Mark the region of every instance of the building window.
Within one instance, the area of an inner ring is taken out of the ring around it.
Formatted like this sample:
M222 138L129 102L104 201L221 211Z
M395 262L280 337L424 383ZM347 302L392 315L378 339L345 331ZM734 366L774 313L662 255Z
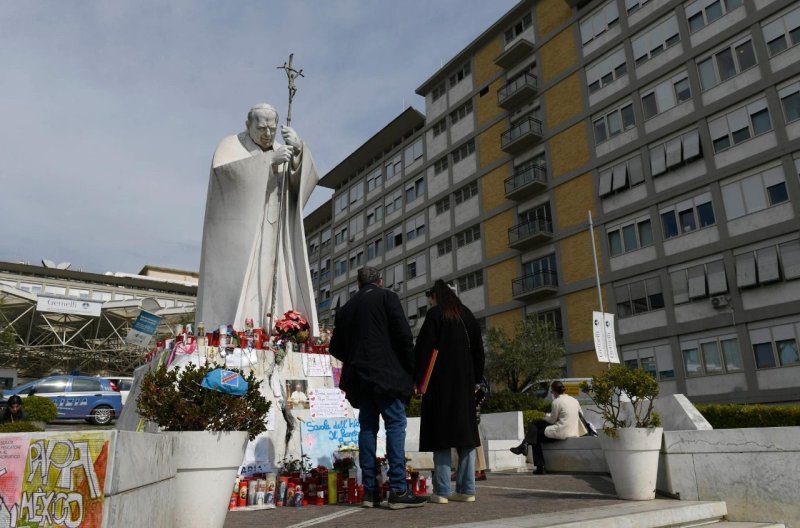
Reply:
M768 23L762 25L762 29L770 56L774 56L783 51L800 43L800 8L797 8Z
M465 78L470 75L471 71L471 67L470 62L467 62L456 72L449 77L449 83L451 88L455 86L459 83Z
M649 347L636 350L627 350L623 351L623 361L625 366L631 369L641 368L660 381L670 380L675 378L675 372L673 364L671 347L668 345L661 345L653 347Z
M652 229L649 217L644 217L609 229L607 233L611 256L616 256L628 252L634 251L653 244Z
M555 254L551 254L544 257L523 263L523 276L522 285L525 290L536 289L545 286L553 286L557 285L557 268Z
M541 205L520 213L519 212L518 219L519 224L528 224L535 223L540 226L551 228L551 220L552 220L550 204L548 202Z
M706 91L731 78L757 65L757 61L752 43L752 39L748 36L710 55L706 58L696 61L702 89Z
M444 240L437 243L437 253L438 257L441 257L452 252L452 239L448 238Z
M660 210L664 238L667 239L686 234L701 228L708 227L715 224L715 218L710 193L705 193L692 199L686 200L675 205Z
M760 330L751 330L751 340L757 368L759 369L800 365L800 354L798 347L797 336L794 323Z
M382 184L382 169L378 168L371 173L367 178L367 191L369 192L379 188Z
M647 4L651 0L625 0L626 9L629 16L634 13Z
M789 200L784 174L781 165L729 183L722 182L721 187L727 220L730 220L760 211L777 204L784 203Z
M644 174L642 168L641 156L637 156L600 171L599 192L600 197L606 197L614 193L621 192L640 184L644 182Z
M426 231L425 217L425 213L423 212L411 219L406 221L406 240L410 241L424 235Z
M781 101L782 106L787 123L800 119L800 81L797 81L779 90L778 95Z
M649 119L670 109L692 98L687 72L682 72L677 75L660 83L649 91L645 91L641 98L645 120Z
M423 154L423 142L422 138L416 140L413 144L407 147L404 151L404 162L406 166L410 165L421 158L422 158Z
M321 233L321 242L320 247L321 249L325 248L330 245L331 241L332 234L331 229L327 229Z
M364 250L359 250L356 252L350 254L349 267L352 271L358 269L364 265Z
M381 255L382 253L382 237L374 240L367 245L367 260L369 261Z
M604 5L580 22L580 28L582 43L585 46L592 41L602 35L611 28L617 26L619 22L619 15L616 1L612 0Z
M459 162L463 160L475 152L475 143L474 139L470 139L451 153L454 164Z
M343 212L347 209L349 201L348 200L348 193L344 192L335 198L334 202L335 206L335 214L339 215L338 214Z
M655 57L680 41L677 17L673 15L668 18L649 28L632 40L632 44L635 63L637 67Z
M447 130L447 122L446 118L442 119L433 125L432 129L433 137L437 137L443 133Z
M446 86L444 82L443 82L438 85L434 87L431 93L432 95L432 102L436 101L446 94Z
M738 339L732 336L723 336L694 341L682 342L681 347L685 373L687 378L741 371L743 366Z
M455 205L458 205L470 199L478 194L478 186L477 181L474 181L469 184L454 192Z
M558 337L563 337L563 328L560 308L551 310L543 311L527 316L543 324L549 325Z
M624 47L620 47L619 49L600 59L586 69L586 75L589 94L592 94L609 85L627 74L627 70Z
M334 267L334 277L338 277L347 273L347 260L345 259L335 260Z
M450 197L446 196L435 203L435 210L436 216L443 214L450 210Z
M397 189L394 191L384 199L385 211L385 216L389 216L391 214L402 210L402 206L403 194L401 189Z
M504 32L505 43L506 45L510 43L514 40L526 30L532 26L532 13L528 13L510 27Z
M335 232L334 241L335 246L339 246L339 245L348 242L348 226L344 226Z
M420 177L412 183L408 184L405 190L405 196L406 204L409 204L419 198L423 198L425 193L424 177Z
M775 246L768 246L754 251L750 251L736 256L737 286L741 288L769 284L781 280L781 276L786 280L800 278L800 241L795 240Z
M351 204L354 203L363 198L364 194L364 180L359 180L355 185L351 187L349 191L350 201Z
M709 129L715 152L718 153L747 140L772 130L772 125L766 99L762 98L728 113L709 122Z
M394 289L399 291L399 285L404 281L404 265L400 263L387 268L384 274L384 282L386 287L398 286L398 287Z
M693 130L682 134L650 148L650 155L651 175L657 176L679 168L697 159L702 157L698 130Z
M686 15L688 20L690 31L693 33L699 30L721 18L726 14L743 5L743 0L698 0L686 6Z
M593 124L596 144L600 144L635 126L635 118L632 104L628 102L623 105L605 114L593 119Z
M379 202L378 204L374 204L368 209L367 216L367 225L372 225L382 220L383 218L384 206Z
M457 283L458 293L460 294L467 291L483 286L483 271L477 271L463 276L456 279Z
M673 292L674 304L681 304L711 296L723 294L728 291L727 279L723 260L718 260L706 264L702 264L671 272L670 276Z
M349 226L350 238L360 235L364 229L364 214L359 214L350 219Z
M385 164L386 178L386 182L398 176L402 175L402 154L397 154L393 159Z
M406 275L408 279L410 279L425 275L427 272L427 262L425 253L423 252L409 259L406 264Z
M623 318L632 316L647 312L664 308L664 302L661 284L660 277L654 277L643 280L640 280L620 286L615 287L615 293L617 305L617 317Z
M469 115L473 112L473 104L471 99L450 113L450 117L451 125L455 124Z
M445 155L434 163L434 175L438 175L446 171L448 167L448 157L449 156Z
M480 230L480 226L481 225L477 224L469 228L456 234L456 242L457 248L461 248L467 245L480 240L481 236Z
M403 240L403 232L401 226L398 226L386 233L386 251L389 251L398 247L402 246Z

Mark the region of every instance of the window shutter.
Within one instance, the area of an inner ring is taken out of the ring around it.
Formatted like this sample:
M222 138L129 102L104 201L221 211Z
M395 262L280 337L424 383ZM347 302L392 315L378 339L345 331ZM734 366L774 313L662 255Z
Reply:
M783 274L786 279L792 279L800 277L800 241L796 240L779 245L780 247L780 255Z
M708 290L709 295L715 295L727 292L728 290L724 263L721 259L707 264L706 266L707 270Z
M666 172L665 144L661 144L650 150L650 155L651 173L653 176L657 176Z
M755 255L751 252L750 252L736 256L737 287L741 288L757 285L756 274Z
M756 252L756 256L758 267L758 283L763 284L780 280L780 276L778 264L777 248L774 246L763 248Z
M627 163L622 163L613 167L613 185L612 187L614 191L618 191L624 189L628 187L627 167Z
M604 197L610 194L612 190L612 170L608 169L600 173L599 192L600 197Z
M706 287L705 267L702 265L690 267L688 271L689 297L693 299L706 296L707 292Z
M628 175L630 182L630 186L634 186L644 182L644 176L642 168L641 156L637 156L629 160L628 161Z
M689 291L686 270L678 270L670 274L671 283L673 292L673 299L675 304L681 304L689 301Z
M698 157L701 155L700 148L699 135L698 130L694 130L687 133L682 136L683 157L683 161L688 161Z
M667 168L671 168L676 166L680 164L682 159L681 152L681 138L674 138L666 143L666 164Z

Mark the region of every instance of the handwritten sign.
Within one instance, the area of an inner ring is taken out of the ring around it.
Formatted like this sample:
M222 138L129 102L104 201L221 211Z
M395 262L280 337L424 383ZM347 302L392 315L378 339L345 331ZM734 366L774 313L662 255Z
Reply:
M307 377L326 377L332 375L330 359L330 356L326 354L303 354L302 357L303 371Z
M311 420L341 417L347 416L347 407L344 394L339 388L317 388L309 391L310 414Z
M331 467L334 460L334 455L342 446L358 448L360 427L357 419L347 418L327 419L305 422L301 422L301 437L303 454L309 457L313 466L321 464ZM376 456L381 457L385 456L386 448L386 437L382 419L381 418L377 440Z

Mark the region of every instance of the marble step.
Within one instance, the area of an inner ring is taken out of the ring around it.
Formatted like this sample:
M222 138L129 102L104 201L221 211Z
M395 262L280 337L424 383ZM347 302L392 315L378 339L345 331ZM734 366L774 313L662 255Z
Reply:
M727 515L727 508L723 501L707 502L683 501L657 499L652 501L628 502L606 506L553 513L531 515L480 522L448 525L448 528L673 528L695 526L701 526L708 523L710 528L719 528L719 522Z
M758 522L744 522L723 521L709 525L709 528L785 528L784 523L776 523L768 522L764 523Z

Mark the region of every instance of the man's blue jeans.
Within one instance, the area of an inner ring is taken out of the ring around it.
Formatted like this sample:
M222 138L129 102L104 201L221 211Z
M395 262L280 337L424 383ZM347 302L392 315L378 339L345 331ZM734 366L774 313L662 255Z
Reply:
M388 474L392 491L404 493L406 489L405 453L404 448L407 423L404 404L398 399L377 397L368 397L358 402L360 411L359 416L360 431L359 436L359 458L365 490L374 490L376 485L376 451L377 435L379 428L379 416L383 416L386 432L386 447L389 470Z
M456 492L460 494L469 495L475 495L475 465L476 455L475 448L458 448L458 466L456 474ZM450 486L452 461L451 456L451 449L440 450L434 451L433 455L435 470L434 469L433 493L441 497L449 497L451 494L451 484Z

